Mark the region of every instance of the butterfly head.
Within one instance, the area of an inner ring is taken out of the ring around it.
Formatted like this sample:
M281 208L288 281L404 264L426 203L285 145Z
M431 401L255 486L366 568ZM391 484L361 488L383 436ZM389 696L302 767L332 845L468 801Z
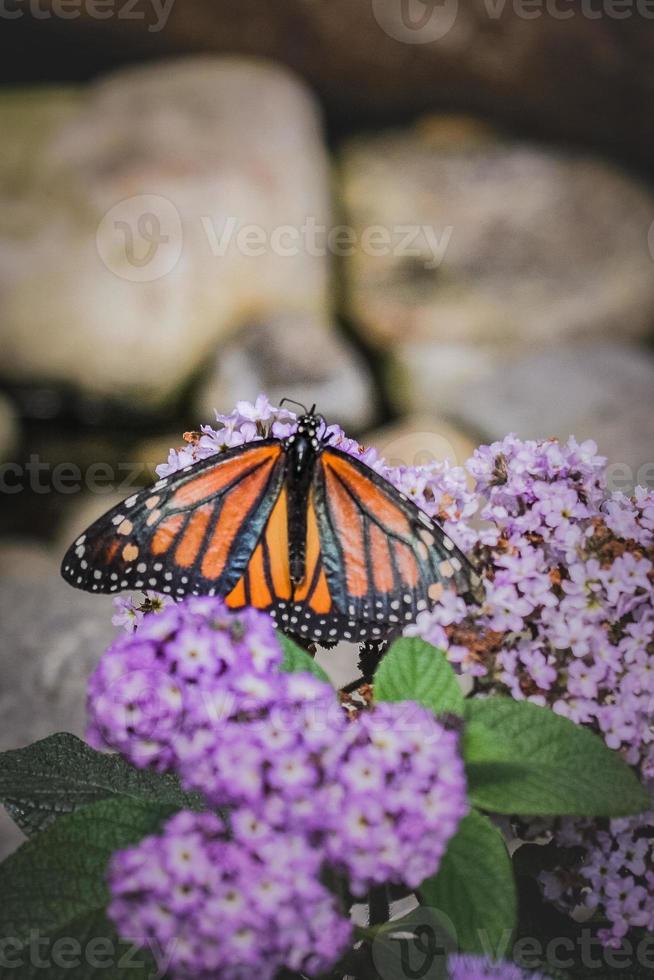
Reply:
M298 417L296 433L300 437L304 436L310 441L318 440L318 434L321 428L325 426L325 422L324 417L320 414L315 412L315 404L311 409Z
M298 417L297 433L305 435L311 438L316 436L319 428L323 420L322 416L318 415L313 410Z
M324 417L315 411L315 405L313 405L309 411L305 410L302 415L298 416L295 432L286 440L287 446L302 446L315 451L319 450L324 440L319 434L326 425Z

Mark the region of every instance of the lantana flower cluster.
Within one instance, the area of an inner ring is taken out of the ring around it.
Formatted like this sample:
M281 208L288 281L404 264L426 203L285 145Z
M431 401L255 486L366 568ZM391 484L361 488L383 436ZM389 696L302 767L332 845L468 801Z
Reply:
M218 723L243 710L256 711L267 707L277 692L271 679L271 671L281 663L282 655L271 620L248 608L235 618L224 605L207 597L189 597L182 603L170 602L155 615L146 612L137 630L120 636L103 656L88 684L89 726L87 736L90 743L97 748L110 747L121 752L137 766L149 766L160 771L174 769L177 763L179 740L184 733L195 729L201 723Z
M593 729L638 769L646 783L654 780L654 492L637 487L634 498L606 491L606 464L593 442L524 441L513 436L477 450L464 468L436 462L425 466L389 467L374 449L365 449L331 425L332 442L370 465L442 524L449 535L474 559L484 577L485 599L478 605L446 592L442 601L407 630L446 650L449 659L482 690L534 701ZM653 929L654 887L654 815L599 823L567 820L556 828L557 844L582 848L577 866L543 876L547 895L569 909L582 902L610 919L604 940L617 943L631 926ZM162 476L228 447L271 434L282 437L293 430L295 414L274 407L261 395L254 404L238 403L235 412L189 436L186 448L173 452L158 474Z
M363 896L376 884L393 883L412 889L437 871L449 840L467 811L465 775L456 732L442 726L430 712L413 703L379 704L352 721L341 707L332 687L310 674L281 672L282 651L269 617L252 609L233 613L219 598L191 597L145 615L137 629L120 637L104 655L89 683L90 739L95 746L117 749L137 766L177 772L185 789L198 791L210 807L229 812L229 835L222 824L187 814L172 821L161 834L116 857L110 877L113 900L110 911L120 931L133 930L135 918L145 938L163 944L180 935L182 944L174 949L175 977L211 976L215 961L222 963L220 977L271 976L280 966L318 973L346 947L351 926L319 879L323 870L346 882L351 893ZM230 934L205 942L220 921ZM233 901L234 923L225 920L225 902Z
M112 896L108 911L122 935L142 937L152 947L166 952L172 976L186 980L250 980L254 977L270 980L282 967L315 975L324 971L351 940L351 925L340 912L333 894L320 882L321 856L304 836L274 832L245 811L229 826L216 814L182 811L167 822L161 834L145 838L137 846L115 854L108 874Z
M654 494L638 487L633 500L618 492L606 498L605 463L592 443L530 442L511 437L476 451L467 468L475 480L474 495L481 524L471 551L485 577L485 601L476 607L456 599L421 616L412 631L447 649L450 658L475 679L479 689L511 694L514 698L532 700L596 731L650 782L654 776ZM600 934L606 943L618 944L631 926L654 931L654 813L606 823L566 820L556 826L554 838L561 847L578 847L582 856L571 866L542 876L547 896L570 911L581 903L606 917L611 925Z
M348 878L350 891L363 896L371 886L392 882L415 888L437 869L448 842L466 812L464 772L458 749L458 735L435 722L433 714L413 703L380 704L351 723L333 697L328 703L323 683L307 675L279 675L278 682L279 697L263 715L246 723L239 719L222 726L202 724L180 744L178 770L188 788L201 791L213 806L247 806L271 827L298 830L320 843L328 863Z

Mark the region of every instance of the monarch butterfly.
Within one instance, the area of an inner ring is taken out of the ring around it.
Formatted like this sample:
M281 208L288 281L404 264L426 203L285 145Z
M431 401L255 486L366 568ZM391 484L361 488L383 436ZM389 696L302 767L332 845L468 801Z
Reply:
M187 467L123 501L93 524L69 549L62 563L62 575L70 584L86 591L112 593L127 589L153 589L178 598L188 593L220 595L234 610L248 605L270 612L283 630L320 642L377 640L416 618L418 612L437 602L447 587L465 594L480 582L468 561L445 532L409 499L361 461L330 445L330 434L318 437L323 418L313 408L299 417L296 431L287 437L253 441Z

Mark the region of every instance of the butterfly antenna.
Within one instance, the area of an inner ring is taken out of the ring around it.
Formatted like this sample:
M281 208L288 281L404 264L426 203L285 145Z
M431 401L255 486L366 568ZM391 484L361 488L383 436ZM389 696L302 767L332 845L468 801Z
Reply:
M292 404L302 409L303 413L307 415L307 410L305 405L296 400L287 397L283 397L280 402L280 407L286 403Z

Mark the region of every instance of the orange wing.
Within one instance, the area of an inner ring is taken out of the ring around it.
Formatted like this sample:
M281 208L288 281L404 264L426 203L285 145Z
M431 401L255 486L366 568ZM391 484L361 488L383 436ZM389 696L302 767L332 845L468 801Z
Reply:
M320 451L307 501L306 575L303 582L293 586L289 565L287 492L284 483L286 453L280 440L268 439L233 449L192 466L129 498L94 524L70 548L62 565L63 576L72 584L87 591L106 592L144 588L181 596L189 593L223 595L232 609L249 605L271 612L285 631L322 641L375 639L400 626L436 600L448 586L464 593L474 587L476 576L456 546L433 521L382 478L354 458L330 447Z
M343 630L337 610L333 619L334 609L322 560L319 534L313 490L307 503L306 573L303 583L293 585L290 574L288 532L287 492L283 487L244 574L226 599L227 604L234 609L248 605L271 612L282 628L311 639L338 640Z
M281 628L311 640L327 641L379 639L417 616L418 612L437 601L446 587L467 592L477 579L464 556L434 522L381 477L350 456L327 447L320 455L307 503L306 574L303 582L294 587L290 577L286 489L282 490L244 574L226 601L235 609L249 604L273 613Z
M360 639L376 637L414 619L420 611L435 603L448 587L464 595L479 583L478 577L456 545L435 522L382 477L354 458L336 449L327 448L322 452L315 480L315 494L322 558L329 590L335 605L348 622L344 638Z
M87 591L104 592L145 588L180 595L191 593L223 595L230 592L248 565L269 515L278 504L283 481L285 452L279 441L272 438L232 449L158 481L152 488L133 495L94 524L71 547L63 561L62 574L72 584Z

